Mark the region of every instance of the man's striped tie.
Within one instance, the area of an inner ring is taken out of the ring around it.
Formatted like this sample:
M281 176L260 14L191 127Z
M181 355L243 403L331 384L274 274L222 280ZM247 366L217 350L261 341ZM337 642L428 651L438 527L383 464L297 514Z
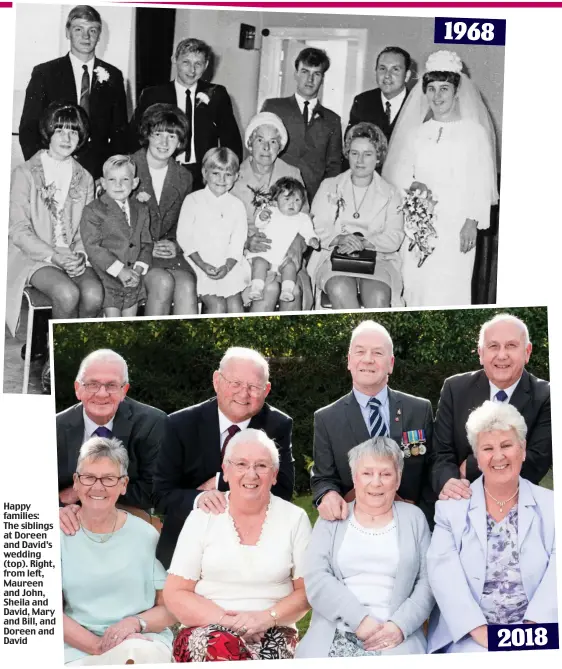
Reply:
M370 408L369 425L369 430L371 438L375 438L379 436L387 436L388 434L387 428L380 410L381 403L376 397L371 397L368 403Z

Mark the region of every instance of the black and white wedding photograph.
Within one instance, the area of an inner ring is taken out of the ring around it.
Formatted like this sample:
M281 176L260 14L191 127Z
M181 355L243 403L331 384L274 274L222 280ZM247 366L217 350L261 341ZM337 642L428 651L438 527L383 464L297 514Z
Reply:
M504 46L434 43L434 18L270 11L34 4L17 5L5 340L4 393L49 393L47 319L148 316L488 304L496 303L504 60Z

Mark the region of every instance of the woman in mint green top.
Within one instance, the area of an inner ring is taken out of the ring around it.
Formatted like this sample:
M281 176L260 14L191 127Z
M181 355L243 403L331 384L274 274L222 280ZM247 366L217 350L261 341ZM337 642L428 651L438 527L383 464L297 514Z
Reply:
M162 592L167 573L155 556L158 533L149 523L116 508L116 501L126 491L128 458L127 452L119 440L93 437L82 446L74 476L74 487L82 504L79 514L81 529L73 536L61 535L65 660L66 666L85 666L115 664L171 663L172 633L168 627L176 621L163 605Z

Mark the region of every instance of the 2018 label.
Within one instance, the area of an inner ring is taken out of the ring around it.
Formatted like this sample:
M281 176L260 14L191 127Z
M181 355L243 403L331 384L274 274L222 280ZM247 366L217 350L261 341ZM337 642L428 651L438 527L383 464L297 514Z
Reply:
M558 635L558 625L554 623L547 624L496 625L488 625L488 651L532 650L551 649L557 649L559 646Z

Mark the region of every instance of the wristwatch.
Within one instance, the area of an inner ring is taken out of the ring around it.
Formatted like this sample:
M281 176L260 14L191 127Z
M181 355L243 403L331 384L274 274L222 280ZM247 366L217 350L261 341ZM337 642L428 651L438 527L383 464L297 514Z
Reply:
M140 627L140 633L144 633L147 627L147 623L145 620L138 616L135 616L139 623Z
M279 617L276 611L272 609L268 610L269 615L271 616L274 622L274 626L277 626Z

